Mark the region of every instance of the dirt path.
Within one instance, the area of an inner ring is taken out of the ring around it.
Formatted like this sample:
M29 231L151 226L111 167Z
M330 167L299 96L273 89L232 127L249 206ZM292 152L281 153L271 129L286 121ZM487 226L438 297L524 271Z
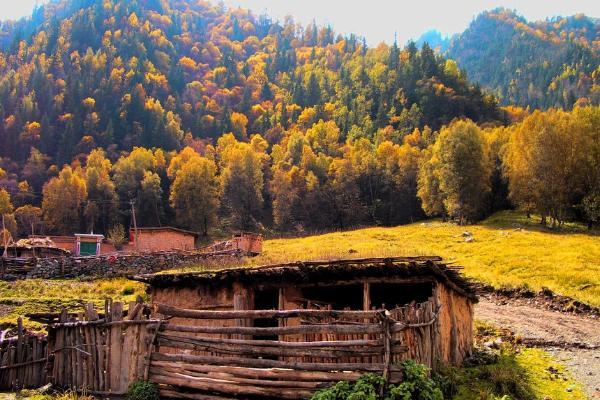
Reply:
M576 379L583 384L586 393L593 399L600 399L600 320L557 312L520 304L512 304L504 302L496 302L482 297L475 310L475 317L497 327L508 329L523 339L524 343L543 347L568 367Z

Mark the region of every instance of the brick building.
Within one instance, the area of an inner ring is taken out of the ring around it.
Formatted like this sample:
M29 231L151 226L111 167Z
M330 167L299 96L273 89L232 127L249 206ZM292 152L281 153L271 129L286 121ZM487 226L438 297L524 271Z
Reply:
M169 251L174 250L194 250L198 234L193 232L171 227L144 227L138 229L138 242L136 247L135 234L135 229L130 229L129 242L125 244L117 250L108 240L100 235L87 235L77 234L73 236L48 236L55 247L71 252L74 255L103 255L117 253Z
M146 227L137 229L138 236L136 244L136 232L134 228L130 229L130 233L129 244L125 246L127 251L153 252L158 251L183 250L194 250L196 241L198 237L197 233L176 228L170 227Z

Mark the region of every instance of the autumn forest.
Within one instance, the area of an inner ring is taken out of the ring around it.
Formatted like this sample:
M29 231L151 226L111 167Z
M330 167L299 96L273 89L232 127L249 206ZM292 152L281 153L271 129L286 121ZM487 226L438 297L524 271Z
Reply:
M133 207L139 226L175 225L207 235L237 229L298 233L366 225L395 225L434 216L470 223L501 209L518 208L541 217L544 224L558 226L568 220L584 221L591 226L600 222L600 109L598 102L597 44L577 42L589 65L581 65L586 90L569 90L563 101L527 103L521 96L512 106L492 95L499 92L480 87L460 65L425 43L368 46L361 37L337 35L331 26L299 25L290 18L276 23L270 17L199 0L58 0L37 8L31 18L0 25L0 211L5 217L5 227L15 238L32 234L71 234L78 230L110 234L129 226ZM547 93L569 86L562 80Z

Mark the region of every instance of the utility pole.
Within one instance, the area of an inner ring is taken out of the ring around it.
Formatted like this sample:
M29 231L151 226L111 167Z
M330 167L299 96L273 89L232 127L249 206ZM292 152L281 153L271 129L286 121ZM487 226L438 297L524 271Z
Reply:
M134 241L136 252L139 252L139 246L138 231L136 217L134 203L135 205L135 200L131 200L130 202L132 213L132 217L134 228Z
M2 236L4 248L4 253L3 251L2 259L3 259L7 258L8 252L7 253L8 244L8 240L7 233L5 225L5 216L6 215L2 214Z
M2 237L4 242L4 250L2 256L3 257L0 257L1 264L1 268L0 272L2 277L4 277L6 269L6 259L8 255L7 252L7 245L5 225L5 217L3 213L2 215Z

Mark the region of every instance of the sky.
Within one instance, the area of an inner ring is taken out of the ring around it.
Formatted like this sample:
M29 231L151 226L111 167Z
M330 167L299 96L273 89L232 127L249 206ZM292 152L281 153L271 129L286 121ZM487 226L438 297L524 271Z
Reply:
M435 29L446 35L462 32L476 15L483 11L502 6L511 9L515 9L529 20L537 20L560 15L564 16L582 13L596 18L600 17L600 0L223 0L227 6L249 8L258 14L265 13L278 20L282 20L287 15L293 16L295 21L305 24L314 20L319 24L330 24L337 33L347 34L352 33L366 37L369 44L375 45L382 41L391 43L396 36L399 43L406 43L410 38L415 39L428 30ZM44 0L0 0L0 19L14 19L31 14L34 5Z

